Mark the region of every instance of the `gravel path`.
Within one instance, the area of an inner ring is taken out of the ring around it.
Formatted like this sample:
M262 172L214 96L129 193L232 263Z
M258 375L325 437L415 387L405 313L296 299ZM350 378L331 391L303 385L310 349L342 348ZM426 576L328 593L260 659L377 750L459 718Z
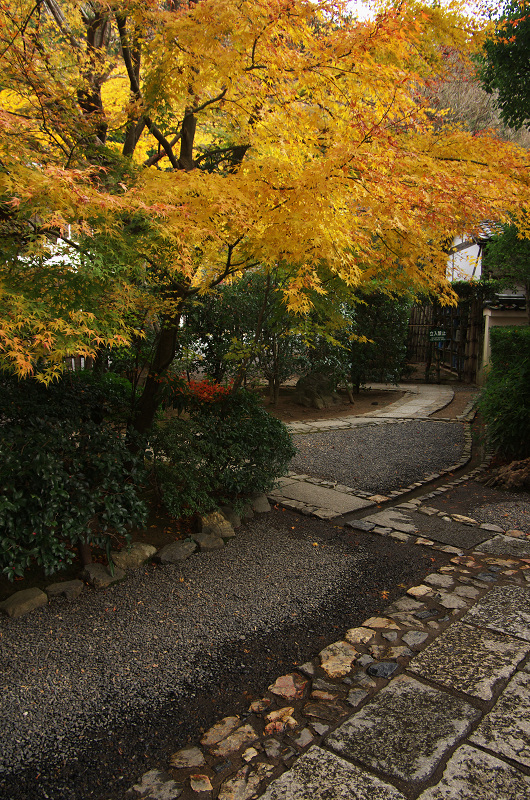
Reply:
M398 584L417 582L432 567L430 555L394 542L341 531L330 524L276 509L254 520L223 550L191 557L181 567L145 568L130 574L126 581L103 592L87 592L74 602L60 600L17 620L2 620L0 711L3 729L0 768L0 796L6 800L56 798L82 800L120 797L142 772L156 764L163 767L169 754L226 713L234 713L245 686L249 696L258 696L276 676L315 655L318 650L401 594ZM382 599L381 591L390 592L389 599Z
M427 475L448 467L458 461L462 454L464 443L464 429L462 424L424 421L409 421L391 425L371 426L295 436L293 440L299 451L289 466L291 470L314 477L338 481L347 486L373 492L385 492L405 486L422 479Z
M495 524L501 526L504 530L513 529L517 529L522 530L526 533L530 533L530 504L527 492L524 499L492 504L488 504L474 508L470 512L472 516L480 522Z

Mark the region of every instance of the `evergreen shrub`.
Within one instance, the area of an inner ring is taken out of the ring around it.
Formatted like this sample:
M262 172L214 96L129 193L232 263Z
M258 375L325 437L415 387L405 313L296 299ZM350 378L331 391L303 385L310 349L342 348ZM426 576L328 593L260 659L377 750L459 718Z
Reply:
M513 459L530 457L530 327L524 326L515 327L496 327L491 330L491 363L479 405L485 421L487 441L495 452L504 457Z
M69 375L48 387L31 380L19 381L9 376L0 376L0 570L11 579L22 574L31 565L40 565L47 576L61 569L76 556L75 547L81 544L96 545L110 551L111 534L121 534L127 538L130 526L144 523L147 509L138 494L143 468L143 447L136 447L137 455L132 454L129 441L118 424L124 409L127 387L114 377Z
M231 505L240 509L252 492L268 492L273 486L276 478L284 474L296 451L285 425L267 413L256 396L244 389L229 393L224 387L206 389L202 383L196 387L192 385L186 396L180 398L181 415L159 423L151 440L153 447L156 480L168 511L176 517L208 512L222 505Z

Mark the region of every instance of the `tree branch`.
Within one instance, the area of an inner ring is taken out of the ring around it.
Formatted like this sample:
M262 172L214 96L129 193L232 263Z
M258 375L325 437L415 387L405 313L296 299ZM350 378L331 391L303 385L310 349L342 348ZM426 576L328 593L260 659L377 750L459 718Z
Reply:
M146 167L152 166L166 156L166 151L161 152L159 148L159 152L150 156L142 165ZM171 148L179 141L181 137L181 133L177 133L169 144Z
M174 169L181 169L181 167L173 152L172 146L153 122L148 117L144 117L146 125L148 129L163 148ZM177 141L181 138L181 135L179 134Z

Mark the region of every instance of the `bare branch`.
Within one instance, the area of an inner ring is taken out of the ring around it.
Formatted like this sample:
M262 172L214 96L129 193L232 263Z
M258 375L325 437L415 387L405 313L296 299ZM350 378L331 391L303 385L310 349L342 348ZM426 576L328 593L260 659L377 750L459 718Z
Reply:
M44 3L49 12L53 17L60 30L67 36L70 43L73 48L79 50L83 50L81 45L72 33L68 25L67 25L65 17L58 3L54 0L44 0Z

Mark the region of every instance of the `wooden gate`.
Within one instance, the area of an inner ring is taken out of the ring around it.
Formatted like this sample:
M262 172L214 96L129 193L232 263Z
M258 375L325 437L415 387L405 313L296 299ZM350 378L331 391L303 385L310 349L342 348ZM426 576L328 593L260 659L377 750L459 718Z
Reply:
M442 367L453 373L457 380L467 383L476 383L484 332L483 307L482 298L471 297L459 302L457 306L415 305L412 310L409 325L407 352L408 362L412 364L425 364L426 381L433 378L433 369ZM445 341L429 342L429 331L434 328L445 331L446 336Z

